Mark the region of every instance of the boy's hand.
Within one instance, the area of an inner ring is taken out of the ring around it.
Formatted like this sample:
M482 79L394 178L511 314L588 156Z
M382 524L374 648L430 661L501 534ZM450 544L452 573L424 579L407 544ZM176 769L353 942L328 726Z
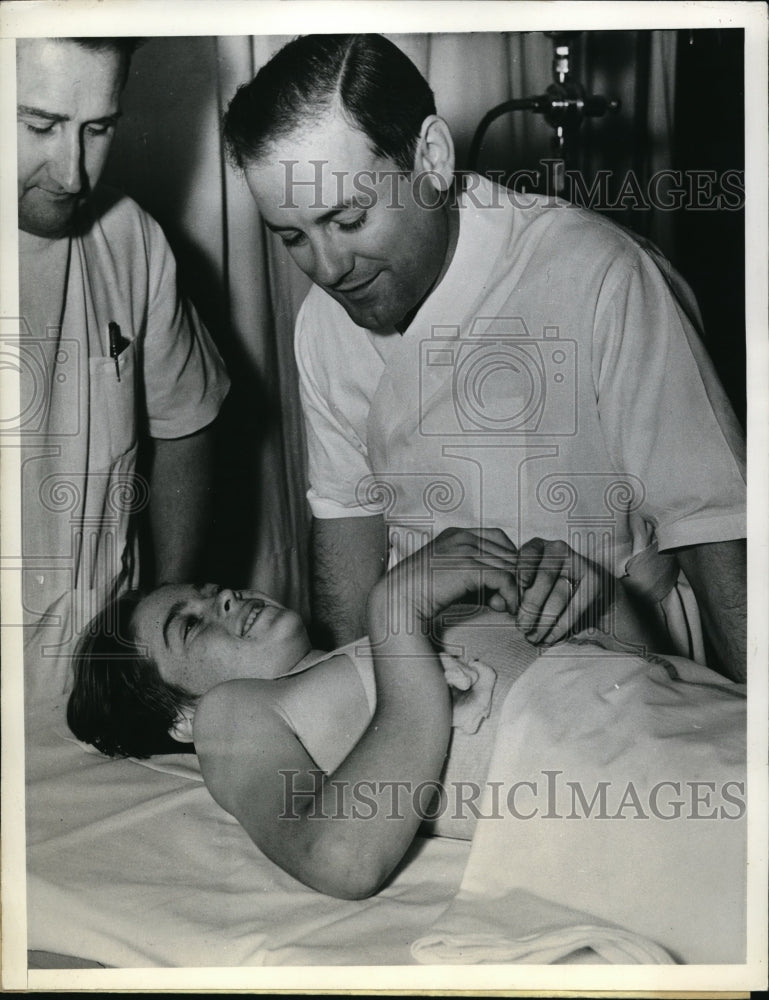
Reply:
M427 621L471 591L486 588L494 593L496 607L515 613L518 606L518 591L515 575L518 554L515 546L500 529L466 529L450 528L440 533L436 539L396 565L377 586L386 586L390 600L401 606L406 602L421 621Z

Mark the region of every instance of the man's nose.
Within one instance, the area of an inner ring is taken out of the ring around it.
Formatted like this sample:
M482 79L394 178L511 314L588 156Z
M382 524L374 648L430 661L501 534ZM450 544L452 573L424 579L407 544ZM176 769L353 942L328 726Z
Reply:
M50 172L53 179L60 189L61 193L74 194L80 193L83 187L84 179L84 157L83 138L79 130L75 128L63 130L62 140L56 152L56 156Z
M331 236L325 235L318 240L314 248L314 280L324 286L333 286L339 283L354 267L354 255L348 247L338 245Z

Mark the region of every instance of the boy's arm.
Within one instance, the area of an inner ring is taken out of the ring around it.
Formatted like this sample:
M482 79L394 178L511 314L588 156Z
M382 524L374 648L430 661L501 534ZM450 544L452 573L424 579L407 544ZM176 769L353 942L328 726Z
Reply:
M420 644L412 635L377 674L377 713L351 753L331 776L320 771L280 711L272 707L265 686L249 681L233 681L215 687L202 701L195 718L196 746L207 786L218 803L238 820L259 849L270 859L302 883L328 895L349 899L364 898L375 892L406 851L423 817L414 807L412 794L421 785L439 778L450 732L450 698L441 667L429 648L422 649L425 659L417 663L411 658Z
M238 819L261 850L298 880L324 893L344 898L363 898L377 891L406 851L420 824L430 795L418 795L441 775L451 726L450 698L439 659L427 635L431 617L482 581L511 601L515 598L514 548L468 532L457 532L408 558L374 586L367 607L377 689L377 705L371 723L350 753L331 776L322 775L284 720L270 709L266 697L246 701L238 681L223 685L206 695L195 726L220 735L215 751L217 801ZM235 705L240 718L234 739L230 722ZM206 746L200 745L201 763L207 771Z

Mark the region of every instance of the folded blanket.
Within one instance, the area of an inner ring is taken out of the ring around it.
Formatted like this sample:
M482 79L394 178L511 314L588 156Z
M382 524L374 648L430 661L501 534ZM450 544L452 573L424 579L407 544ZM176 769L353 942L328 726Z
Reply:
M525 891L514 891L501 897L479 898L476 894L460 891L433 932L421 938L412 945L412 956L421 964L469 964L514 962L529 964L551 964L581 953L580 960L592 963L627 964L673 964L670 954L650 940L622 929L598 922L589 916L537 897Z
M497 720L497 735L483 789L475 804L479 816L459 894L429 933L413 943L412 954L420 962L553 962L585 948L609 962L741 963L745 961L746 917L745 689L680 658L643 658L583 645L563 644L537 658L511 688Z

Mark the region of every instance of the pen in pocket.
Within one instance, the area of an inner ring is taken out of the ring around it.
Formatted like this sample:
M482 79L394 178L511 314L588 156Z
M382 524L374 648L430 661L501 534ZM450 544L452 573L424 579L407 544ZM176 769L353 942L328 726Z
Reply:
M108 329L109 349L110 357L114 359L117 378L117 382L121 381L119 361L119 356L121 348L121 335L119 326L115 321L110 321L108 325Z

